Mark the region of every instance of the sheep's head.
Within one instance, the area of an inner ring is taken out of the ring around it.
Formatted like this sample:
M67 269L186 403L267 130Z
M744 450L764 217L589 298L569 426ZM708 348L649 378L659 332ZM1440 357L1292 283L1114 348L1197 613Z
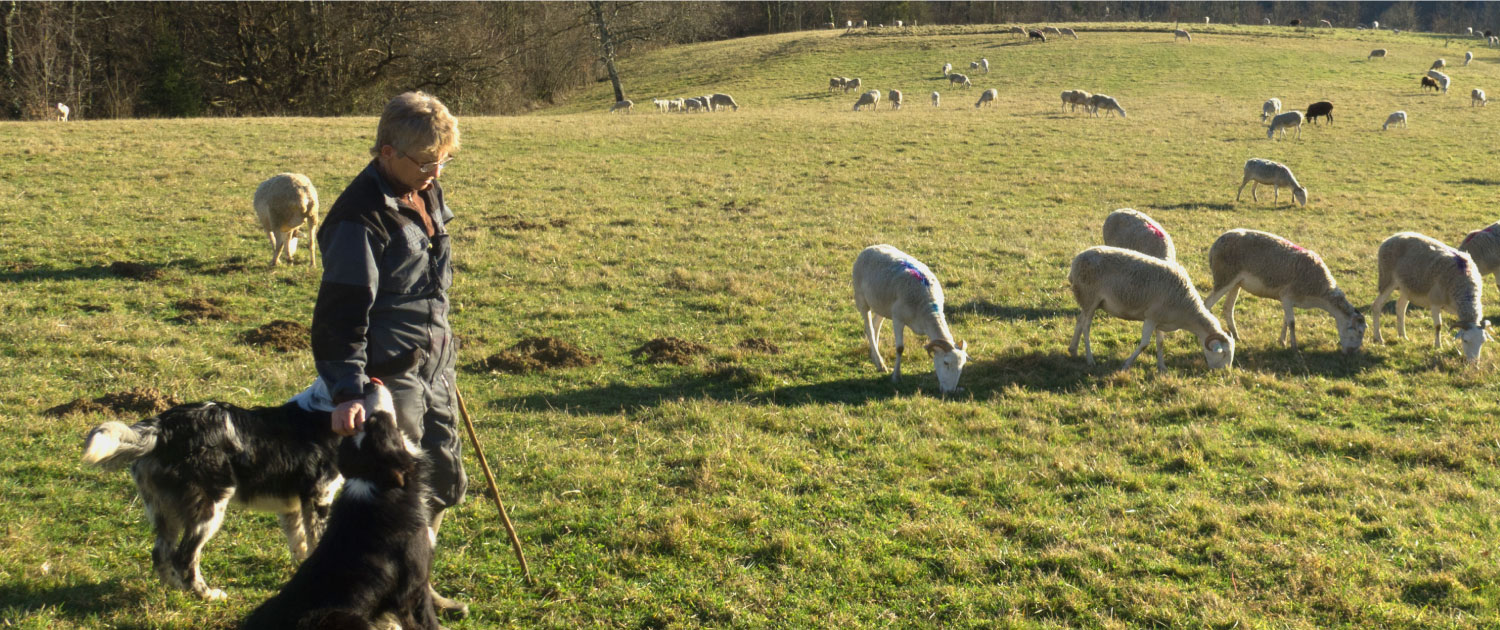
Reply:
M1294 187L1292 192L1295 200L1300 206L1305 207L1307 204L1307 190L1303 187Z
M1471 365L1477 364L1480 358L1483 344L1494 339L1491 335L1491 323L1487 320L1483 320L1477 325L1457 331L1454 335L1461 341L1461 348L1465 362Z
M1339 327L1340 348L1344 354L1351 355L1358 351L1362 345L1367 326L1364 315L1356 311L1350 318Z
M1232 366L1234 351L1234 339L1221 333L1213 333L1204 340L1204 351L1209 367L1213 369L1227 369Z
M968 359L966 341L961 342L957 347L946 341L940 340L932 340L925 347L932 356L934 361L934 368L939 384L940 390L946 394L958 391L958 383L963 368Z

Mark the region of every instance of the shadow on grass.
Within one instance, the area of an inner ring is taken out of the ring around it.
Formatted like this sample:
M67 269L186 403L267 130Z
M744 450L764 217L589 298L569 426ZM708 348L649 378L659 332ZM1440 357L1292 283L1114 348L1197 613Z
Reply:
M170 270L179 270L191 274L223 275L251 270L245 257L236 256L223 260L207 261L191 258L170 261L165 263L123 263L114 263L64 268L32 267L0 272L0 284L17 284L44 281L115 279L125 279L149 282L158 279L161 273Z
M138 606L139 602L123 586L119 580L110 580L102 583L85 583L68 585L48 586L19 582L0 585L0 608L24 616L45 611L49 614L73 619L81 622L102 616L107 616L121 609ZM144 624L118 627L145 628Z
M892 385L885 374L871 373L865 377L790 386L758 391L753 383L721 372L694 375L663 385L635 385L618 383L560 394L534 395L494 399L488 403L494 409L522 408L531 411L563 410L575 414L612 414L658 406L665 402L684 400L707 400L754 405L792 406L812 404L843 404L856 405L893 398L900 393L937 390L930 374L920 372L909 374L901 385ZM931 361L922 361L930 370Z
M1500 186L1500 179L1487 179L1470 177L1447 182L1450 184L1459 185L1494 186Z
M1273 338L1261 343L1249 342L1236 342L1236 366L1260 372L1291 376L1305 376L1314 375L1332 378L1350 378L1385 365L1387 359L1382 355L1373 355L1367 346L1353 355L1346 355L1336 348L1328 346L1317 349L1309 349L1304 343L1297 352L1279 345L1277 340Z
M1060 317L1076 318L1079 313L1078 308L1064 309L1044 308L995 304L986 300L975 300L947 308L947 317L954 323L961 323L976 316L983 318L1016 321L1040 321Z
M1235 209L1236 205L1232 203L1185 202L1171 205L1151 206L1147 206L1153 209L1160 210L1200 210L1229 211Z

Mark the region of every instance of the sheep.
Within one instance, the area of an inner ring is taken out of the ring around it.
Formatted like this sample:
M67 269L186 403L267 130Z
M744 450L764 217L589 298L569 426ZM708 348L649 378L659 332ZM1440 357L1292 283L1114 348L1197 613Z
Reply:
M1076 40L1078 37L1074 30L1070 28L1060 28L1060 34L1069 36Z
M990 68L990 65L986 57L979 60L979 65L983 72L987 74Z
M860 78L851 78L845 80L844 87L844 91L846 94L851 90L857 90L862 86Z
M737 111L738 105L730 95L722 93L716 93L710 96L710 104L716 108L729 107L734 111Z
M1265 123L1268 118L1277 114L1281 111L1282 105L1281 101L1277 98L1274 97L1267 100L1263 105L1262 123Z
M1403 128L1407 127L1407 113L1403 110L1401 111L1396 111L1389 115L1382 127L1383 131L1388 129L1392 124L1398 124Z
M1372 21L1371 26L1372 30L1379 30L1380 26L1379 22L1377 21Z
M1440 87L1437 82L1430 77L1425 76L1421 78L1421 86L1424 91L1429 87L1433 89L1436 92L1440 91Z
M1078 106L1083 106L1087 110L1090 105L1090 100L1093 95L1086 91L1082 90L1069 90L1061 92L1062 106L1070 109L1070 111L1076 111Z
M870 358L880 372L886 372L886 366L879 353L879 337L883 318L891 319L894 332L895 355L892 382L900 382L905 328L929 338L925 348L931 353L940 390L945 393L958 391L958 382L963 368L968 359L966 341L956 343L946 321L943 310L944 296L940 283L927 266L892 246L883 244L868 247L859 253L853 266L852 279L856 307L863 321Z
M829 91L831 92L837 89L842 89L847 79L843 77L831 77L829 80Z
M1478 267L1469 255L1422 234L1403 231L1390 237L1379 245L1377 296L1370 310L1375 342L1384 343L1380 327L1381 311L1393 292L1399 290L1402 295L1395 305L1398 338L1406 338L1404 323L1408 302L1431 309L1434 323L1434 347L1441 348L1442 311L1448 311L1458 316L1458 329L1455 336L1460 340L1465 361L1472 365L1479 360L1483 343L1491 338L1489 321L1481 319L1481 282Z
M1429 70L1426 75L1437 81L1442 93L1446 94L1451 83L1450 77L1436 70Z
M1112 97L1101 94L1095 94L1089 97L1090 110L1094 117L1098 117L1100 110L1111 111L1118 113L1121 118L1126 118L1126 112L1120 104Z
M1325 117L1331 126L1333 122L1333 118L1332 114L1333 106L1332 102L1321 101L1309 105L1305 115L1308 122L1315 123L1317 118L1321 117Z
M1062 35L1058 28L1051 26L1042 28L1045 34Z
M1272 23L1271 19L1269 18L1264 18L1264 25L1271 25Z
M853 107L853 111L858 111L863 106L868 106L871 110L875 109L881 94L878 90L871 90L861 95Z
M1464 66L1468 66L1472 60L1474 56L1472 51L1466 51L1465 55Z
M1478 268L1478 274L1483 277L1500 271L1500 222L1496 222L1480 230L1470 232L1466 235L1458 249L1470 255ZM1496 287L1500 287L1499 281Z
M1132 250L1108 246L1097 246L1082 251L1073 259L1069 273L1070 288L1080 309L1069 350L1070 356L1076 356L1079 340L1083 339L1087 364L1094 365L1090 336L1091 322L1094 312L1102 307L1105 312L1123 319L1143 322L1141 341L1120 369L1128 369L1151 341L1154 333L1185 329L1194 333L1211 369L1227 369L1233 364L1234 342L1205 307L1185 269L1174 261L1161 260ZM1163 336L1157 336L1157 367L1159 372L1165 372Z
M943 65L942 74L945 78L951 73L952 67L952 63L946 63Z
M1300 19L1293 19L1288 22L1289 26L1298 27L1302 24Z
M1276 115L1272 118L1267 133L1269 139L1274 139L1274 134L1279 130L1284 138L1286 133L1286 129L1290 127L1295 127L1297 131L1296 137L1300 139L1300 131L1305 118L1303 113L1297 110L1293 110Z
M936 108L940 107L940 93L934 90L931 94L931 101L932 107Z
M891 109L900 109L902 102L902 92L895 89L889 90L889 101L891 105Z
M1387 55L1387 49L1381 48L1372 50L1367 57L1367 60L1374 58L1385 58Z
M1145 214L1129 208L1122 208L1114 211L1107 217L1103 225L1103 241L1105 245L1138 251L1144 254L1165 260L1175 260L1175 250L1171 237L1159 224Z
M987 104L991 106L995 106L998 98L998 90L993 88L984 91L976 102L975 107L977 109Z
M1485 92L1481 89L1476 88L1471 91L1471 107L1476 106L1486 106L1487 101Z
M1329 28L1333 27L1332 23L1326 19L1319 19L1320 26Z
M627 99L616 102L610 109L610 113L613 113L618 110L624 110L627 115L632 111L633 105L633 101Z
M706 108L706 103L697 97L690 97L688 98L682 99L685 105L685 112L691 112Z
M1273 161L1257 158L1252 158L1245 163L1243 181L1237 192L1236 203L1240 200L1244 186L1253 182L1252 189L1252 201L1258 201L1257 192L1258 185L1262 183L1273 185L1273 201L1279 201L1279 188L1285 186L1291 189L1294 200L1301 206L1305 207L1307 203L1307 190L1299 184L1292 172L1287 166Z
M1431 66L1430 65L1430 70L1435 70L1443 68L1447 65L1445 59L1440 58L1435 60Z
M867 29L869 26L868 20L861 19L859 23L859 27L862 28Z
M1496 46L1500 46L1500 36L1490 35L1488 38L1488 44L1493 47Z
M666 112L668 108L669 102L665 100L657 98L652 99L653 104L658 112Z
M1209 249L1209 263L1213 279L1213 289L1204 302L1210 311L1222 296L1227 299L1221 317L1232 337L1242 341L1234 319L1234 310L1240 288L1252 295L1281 300L1284 314L1280 343L1297 351L1294 308L1317 308L1328 312L1335 320L1341 351L1350 355L1360 349L1366 329L1365 319L1348 300L1343 291L1338 288L1329 269L1318 255L1274 234L1246 229L1235 229L1223 233Z
M836 24L833 22L826 22L822 24L823 28L828 29L832 29L836 28Z
M284 253L289 265L293 260L299 233L305 228L310 242L308 250L312 270L317 268L317 248L314 241L319 223L319 202L315 187L307 176L294 173L281 173L266 180L257 187L253 199L253 206L259 227L266 232L273 249L271 266L277 266Z
M1186 38L1191 44L1192 40L1191 34L1187 31L1182 29L1178 29L1174 31L1174 42L1182 38Z
M63 103L59 102L53 106L53 114L58 121L66 122L68 119L70 111L69 107Z
M904 24L902 20L896 20L895 23L895 27L899 28L903 28Z
M955 84L959 84L966 88L972 87L971 81L966 75L955 73L947 75L950 85Z
M1204 22L1205 24L1209 24L1210 22L1210 17L1206 16L1204 18Z
M1046 42L1046 37L1041 31L1033 29L1033 30L1028 31L1028 35L1029 39L1039 40L1044 43Z
M975 70L979 69L979 63L978 61L974 61L970 63L970 68L971 70Z
M1007 30L1008 34L1018 34L1024 36L1027 34L1027 31L1023 28L1019 26L1012 26Z

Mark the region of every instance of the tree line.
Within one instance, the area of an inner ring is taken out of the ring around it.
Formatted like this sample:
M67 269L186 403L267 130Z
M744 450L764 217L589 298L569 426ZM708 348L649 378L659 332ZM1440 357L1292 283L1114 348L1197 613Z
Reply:
M1341 27L1375 20L1405 30L1456 32L1500 24L1500 2L1032 2L1008 1L862 2L637 2L218 2L162 3L0 0L0 118L31 119L45 117L51 104L62 102L81 118L374 114L396 92L418 89L437 95L459 114L511 114L562 101L575 89L596 81L614 81L618 93L628 93L628 57L656 47L855 23L924 25L1152 20L1251 24L1328 19Z

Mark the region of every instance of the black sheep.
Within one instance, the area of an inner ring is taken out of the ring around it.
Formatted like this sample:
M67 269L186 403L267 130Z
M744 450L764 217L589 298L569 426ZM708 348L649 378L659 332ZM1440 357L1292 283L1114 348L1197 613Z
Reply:
M1326 117L1329 123L1332 124L1333 120L1332 114L1333 106L1332 102L1322 101L1309 105L1306 111L1306 115L1309 122L1315 122L1316 118L1320 117Z
M1289 25L1294 27L1299 26L1300 26L1301 22L1300 19L1294 19L1289 22Z
M1037 30L1029 30L1029 39L1035 39L1040 40L1045 43L1046 37L1041 31Z
M1424 90L1428 87L1431 87L1435 92L1440 91L1440 86L1434 79L1425 76L1421 78L1421 85Z

